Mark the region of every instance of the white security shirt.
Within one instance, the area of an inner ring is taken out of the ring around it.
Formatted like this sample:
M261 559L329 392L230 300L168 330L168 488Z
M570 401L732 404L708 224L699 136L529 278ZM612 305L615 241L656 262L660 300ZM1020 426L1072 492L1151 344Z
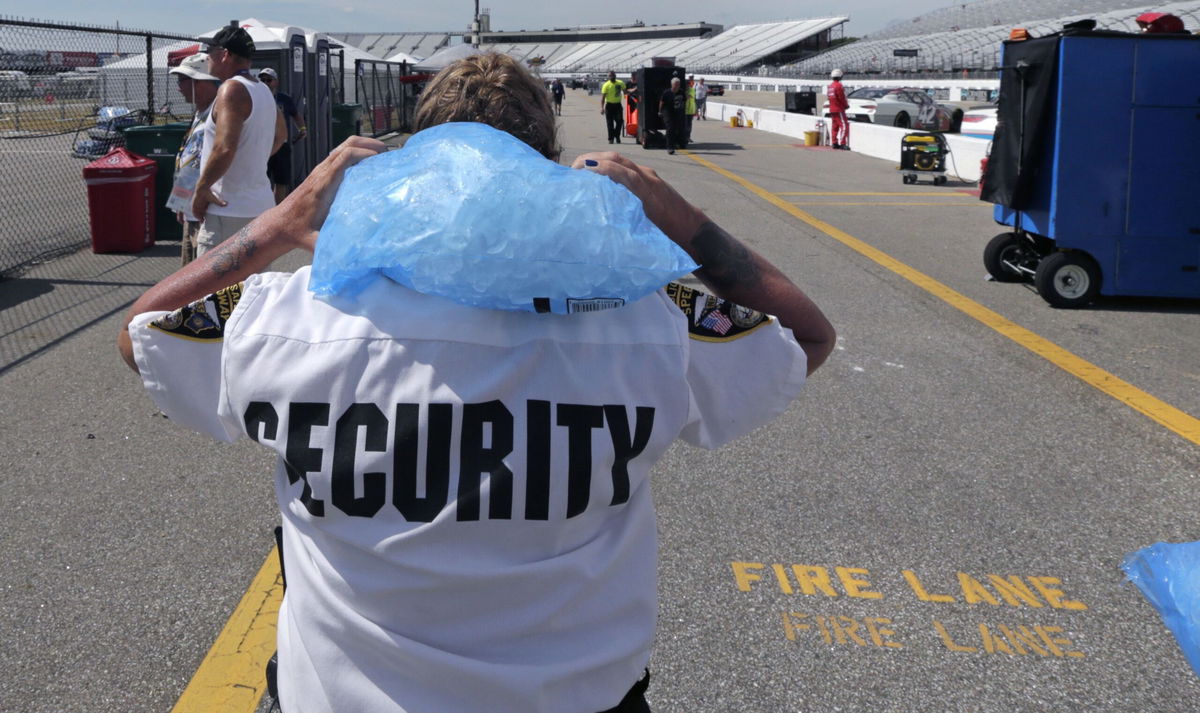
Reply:
M569 315L483 310L415 292L381 277L352 302L321 302L308 293L308 268L293 274L258 275L177 312L140 314L129 327L144 384L160 408L175 421L227 441L245 434L279 453L275 487L283 518L288 588L279 621L280 689L284 711L594 713L616 705L648 661L656 613L656 530L649 483L650 468L677 436L710 449L748 432L782 412L804 384L806 359L791 333L772 319L675 284L618 310Z

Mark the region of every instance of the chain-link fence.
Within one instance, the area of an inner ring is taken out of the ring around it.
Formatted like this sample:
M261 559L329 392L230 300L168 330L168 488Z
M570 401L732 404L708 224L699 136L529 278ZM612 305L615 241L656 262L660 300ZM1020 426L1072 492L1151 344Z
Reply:
M408 63L355 59L356 101L363 106L364 132L374 136L410 130L416 102L417 88L424 77L411 76Z
M0 277L11 275L32 263L78 249L89 242L87 198L81 172L84 165L124 142L123 128L189 120L191 111L166 71L170 53L199 49L199 44L191 37L124 29L56 24L0 18L0 216Z

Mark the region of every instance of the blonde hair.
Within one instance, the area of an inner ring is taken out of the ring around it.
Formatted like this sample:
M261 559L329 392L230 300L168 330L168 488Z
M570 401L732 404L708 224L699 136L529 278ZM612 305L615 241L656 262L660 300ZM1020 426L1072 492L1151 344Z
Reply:
M493 52L483 52L457 61L446 67L431 80L422 93L416 109L414 124L415 131L450 122L480 122L511 134L552 160L557 161L561 152L555 121L548 94L538 80L516 60L507 55Z

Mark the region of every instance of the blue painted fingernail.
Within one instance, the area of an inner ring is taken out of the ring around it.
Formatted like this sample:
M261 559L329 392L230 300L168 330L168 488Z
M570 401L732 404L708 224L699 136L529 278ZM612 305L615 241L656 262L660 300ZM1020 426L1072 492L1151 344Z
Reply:
M585 166L598 166L598 161L589 159L585 159Z

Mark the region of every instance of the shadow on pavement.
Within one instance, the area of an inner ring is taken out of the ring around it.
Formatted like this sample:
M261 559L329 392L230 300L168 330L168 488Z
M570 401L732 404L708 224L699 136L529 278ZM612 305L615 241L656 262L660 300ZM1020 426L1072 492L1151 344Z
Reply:
M1200 315L1200 299L1126 296L1100 296L1090 304L1078 309L1090 312L1120 312L1166 314L1193 314ZM1030 282L1018 283L1041 301L1036 287ZM1040 306L1050 309L1055 309L1047 304L1041 302Z
M716 155L728 155L727 152L732 151L741 151L745 149L741 144L716 142L693 142L686 150L690 152L703 155L707 154Z
M0 292L0 311L4 311L21 303L52 291L54 287L51 281L40 279L12 278L0 282L3 288Z
M1180 314L1200 314L1200 299L1141 297L1122 296L1118 297L1106 297L1102 296L1085 309L1096 311L1138 312L1167 314L1171 313Z
M96 254L83 250L34 267L21 276L3 281L0 288L0 375L32 359L88 328L124 311L147 289L178 266L178 245L158 244L138 254Z

